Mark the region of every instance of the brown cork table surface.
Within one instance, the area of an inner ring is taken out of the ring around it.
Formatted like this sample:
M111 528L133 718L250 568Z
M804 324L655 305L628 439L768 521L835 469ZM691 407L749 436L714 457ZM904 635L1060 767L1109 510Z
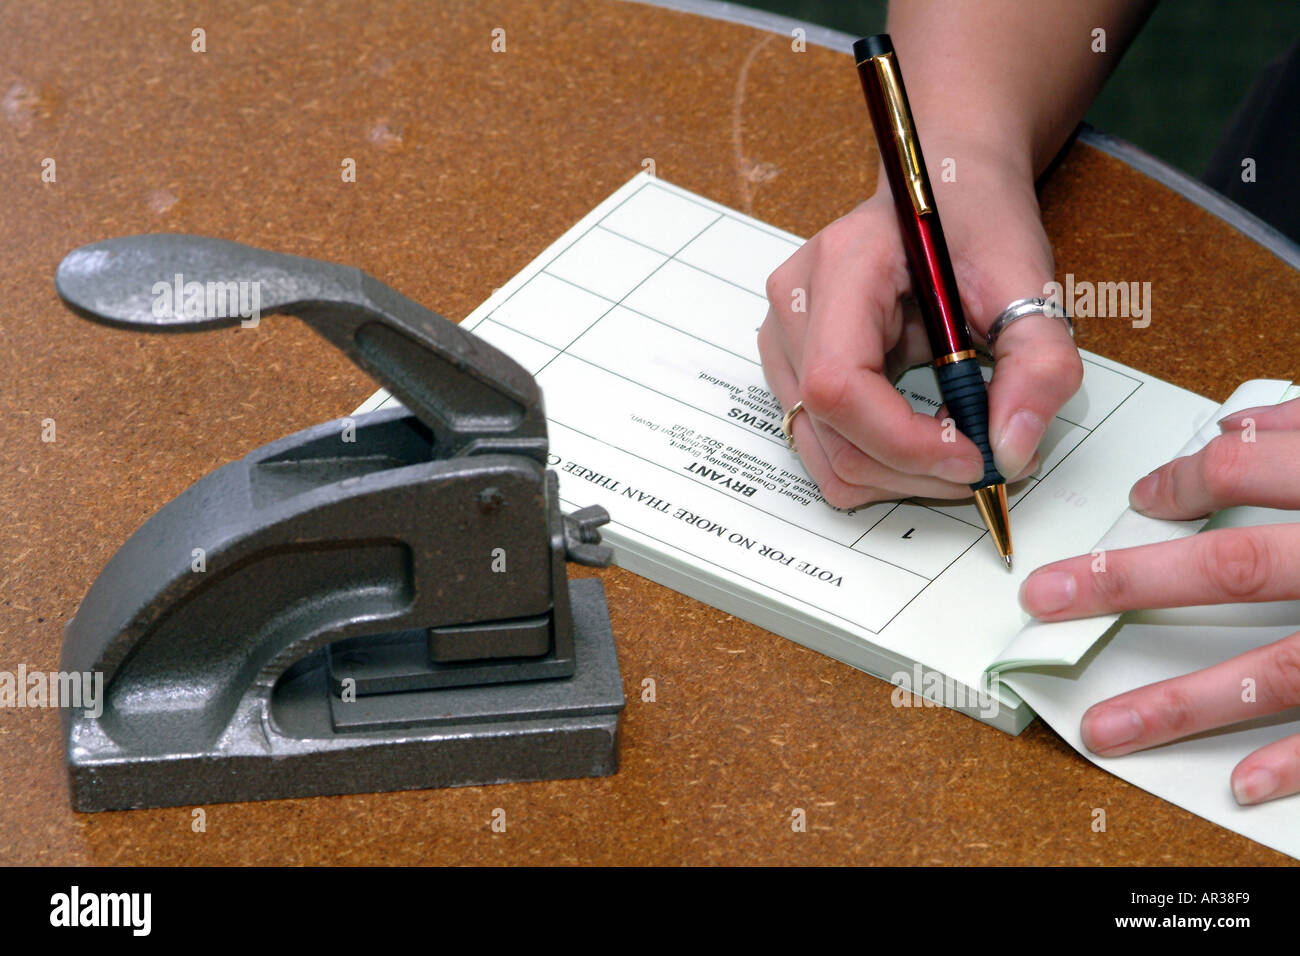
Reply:
M280 436L348 412L374 389L367 377L300 323L286 319L198 336L141 336L91 325L63 308L51 283L56 264L71 248L110 236L151 231L197 232L357 266L442 314L459 320L652 157L662 177L798 234L810 235L871 192L875 164L850 57L745 26L623 2L140 3L63 0L0 6L0 244L0 327L4 412L0 419L0 670L56 670L62 627L111 553L156 509L210 470ZM58 714L52 710L0 710L0 863L831 863L1278 864L1286 858L1097 770L1039 722L1016 739L950 710L893 708L888 684L617 568L603 573L628 697L619 774L604 779L209 806L206 833L192 832L190 808L79 815L70 811ZM1221 401L1247 377L1298 378L1300 273L1194 204L1106 154L1076 143L1043 189L1043 206L1060 273L1151 281L1154 307L1149 329L1110 319L1080 323L1080 345ZM1091 832L1092 808L1107 809L1107 832ZM807 809L807 833L792 832L792 808ZM493 809L507 810L507 833L490 832ZM639 700L643 677L657 681L657 701ZM206 30L206 53L191 52L193 28ZM357 160L357 182L341 180L344 157ZM506 53L491 52L493 29L505 29ZM41 181L44 158L55 159L56 182ZM43 420L56 421L56 441L41 441Z

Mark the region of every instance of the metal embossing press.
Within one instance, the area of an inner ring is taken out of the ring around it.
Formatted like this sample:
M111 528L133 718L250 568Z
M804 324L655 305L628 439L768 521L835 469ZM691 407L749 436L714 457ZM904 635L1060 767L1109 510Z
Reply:
M301 318L399 398L406 408L375 411L297 432L207 475L158 511L112 556L65 630L62 668L104 673L103 714L63 711L74 809L91 811L604 775L615 772L623 692L602 582L567 578L566 561L603 567L612 558L597 529L609 516L599 507L562 514L555 473L547 469L547 431L540 391L530 375L501 351L353 268L260 250L229 241L185 235L142 235L97 242L69 253L56 271L57 292L74 312L100 323L141 331L191 331L237 324L240 314L182 290L255 291L261 314L290 313Z

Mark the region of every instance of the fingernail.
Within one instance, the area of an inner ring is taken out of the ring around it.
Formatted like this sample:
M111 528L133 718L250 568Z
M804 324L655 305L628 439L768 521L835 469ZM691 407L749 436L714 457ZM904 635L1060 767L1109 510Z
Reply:
M1249 772L1233 783L1234 796L1240 805L1247 805L1262 802L1270 798L1279 789L1279 781L1277 776L1273 771L1263 768L1258 768Z
M955 483L964 484L970 484L979 480L983 475L984 469L982 460L963 457L951 457L942 461L931 472L932 476Z
M1060 570L1031 574L1022 584L1020 592L1020 602L1023 608L1031 614L1037 616L1054 613L1065 609L1075 600L1077 589L1075 580L1072 574Z
M993 448L995 462L999 470L1004 476L1018 474L1030 459L1046 431L1046 425L1038 416L1027 410L1020 410L1013 414L1000 434L996 436Z
M1041 466L1040 456L1035 452L1031 459L1017 475L1008 478L1008 481L1018 481L1028 477L1038 471Z
M1098 753L1116 748L1136 740L1142 730L1142 722L1136 711L1122 707L1108 707L1085 715L1081 725L1081 734L1084 743L1091 752Z
M1144 513L1150 509L1154 502L1159 481L1159 471L1147 475L1136 483L1130 491L1130 504L1133 509Z

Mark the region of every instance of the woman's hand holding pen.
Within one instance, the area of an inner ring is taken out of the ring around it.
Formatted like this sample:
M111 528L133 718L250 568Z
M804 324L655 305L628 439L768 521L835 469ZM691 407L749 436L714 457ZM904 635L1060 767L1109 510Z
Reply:
M1093 571L1094 556L1076 557L1042 567L1028 577L1021 588L1021 605L1039 620L1055 621L1137 609L1300 599L1300 523L1209 531L1174 541L1108 552L1103 571ZM1201 671L1142 687L1094 705L1081 720L1083 742L1098 755L1119 756L1224 726L1300 706L1300 632ZM1164 465L1133 485L1131 505L1144 514L1167 519L1192 519L1236 504L1300 510L1300 402L1299 398L1278 406L1244 411L1221 421L1222 434L1199 452ZM1231 785L1239 803L1250 804L1300 792L1300 737L1280 739L1246 756L1232 772ZM1254 680L1255 694L1243 700L1244 680Z
M1134 36L1155 0L1090 0L1067 4L1028 4L1018 0L957 4L942 0L910 0L890 5L887 30L905 66L909 97L968 324L981 336L1000 312L1017 299L1039 296L1054 277L1051 251L1040 221L1034 184L1082 118L1117 58L1096 56L1086 43L1061 43L1063 37L1087 37L1100 25L1118 51ZM915 413L891 385L893 372L931 359L919 319L901 305L911 286L896 215L883 172L876 196L824 229L774 272L768 286L770 307L758 344L768 383L785 410L802 400L807 411L791 421L797 446L826 500L840 507L911 495L964 498L980 475L976 446L961 434L944 443L941 422ZM1009 325L999 339L989 410L996 465L1008 480L1034 469L1033 457L1046 426L1081 383L1082 365L1061 321L1029 317Z
M983 472L979 451L967 437L942 425L943 410L935 417L915 412L891 383L903 369L933 360L919 313L907 300L912 285L889 189L882 173L877 194L815 235L768 279L769 311L759 333L759 349L768 383L784 409L802 400L805 412L792 419L793 436L804 463L828 502L840 508L905 497L964 498ZM941 142L925 149L936 170L947 156L955 158L956 182L932 178L967 319L973 331L982 336L998 313L1016 298L1039 295L1053 276L1053 257L1040 220L1031 170L1008 155L981 157L981 147ZM1082 365L1070 335L1060 320L1034 317L1009 325L998 341L995 371L990 387L990 435L998 468L1011 481L1037 468L1036 450L1048 423L1081 384Z

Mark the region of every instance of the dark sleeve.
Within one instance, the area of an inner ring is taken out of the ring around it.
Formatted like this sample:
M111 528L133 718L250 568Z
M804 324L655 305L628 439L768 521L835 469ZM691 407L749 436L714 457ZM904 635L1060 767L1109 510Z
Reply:
M1205 183L1294 240L1300 242L1300 189L1296 186L1300 173L1300 40L1296 40L1283 56L1267 65L1227 126L1203 176ZM1247 159L1254 159L1254 182L1243 180L1243 162Z

